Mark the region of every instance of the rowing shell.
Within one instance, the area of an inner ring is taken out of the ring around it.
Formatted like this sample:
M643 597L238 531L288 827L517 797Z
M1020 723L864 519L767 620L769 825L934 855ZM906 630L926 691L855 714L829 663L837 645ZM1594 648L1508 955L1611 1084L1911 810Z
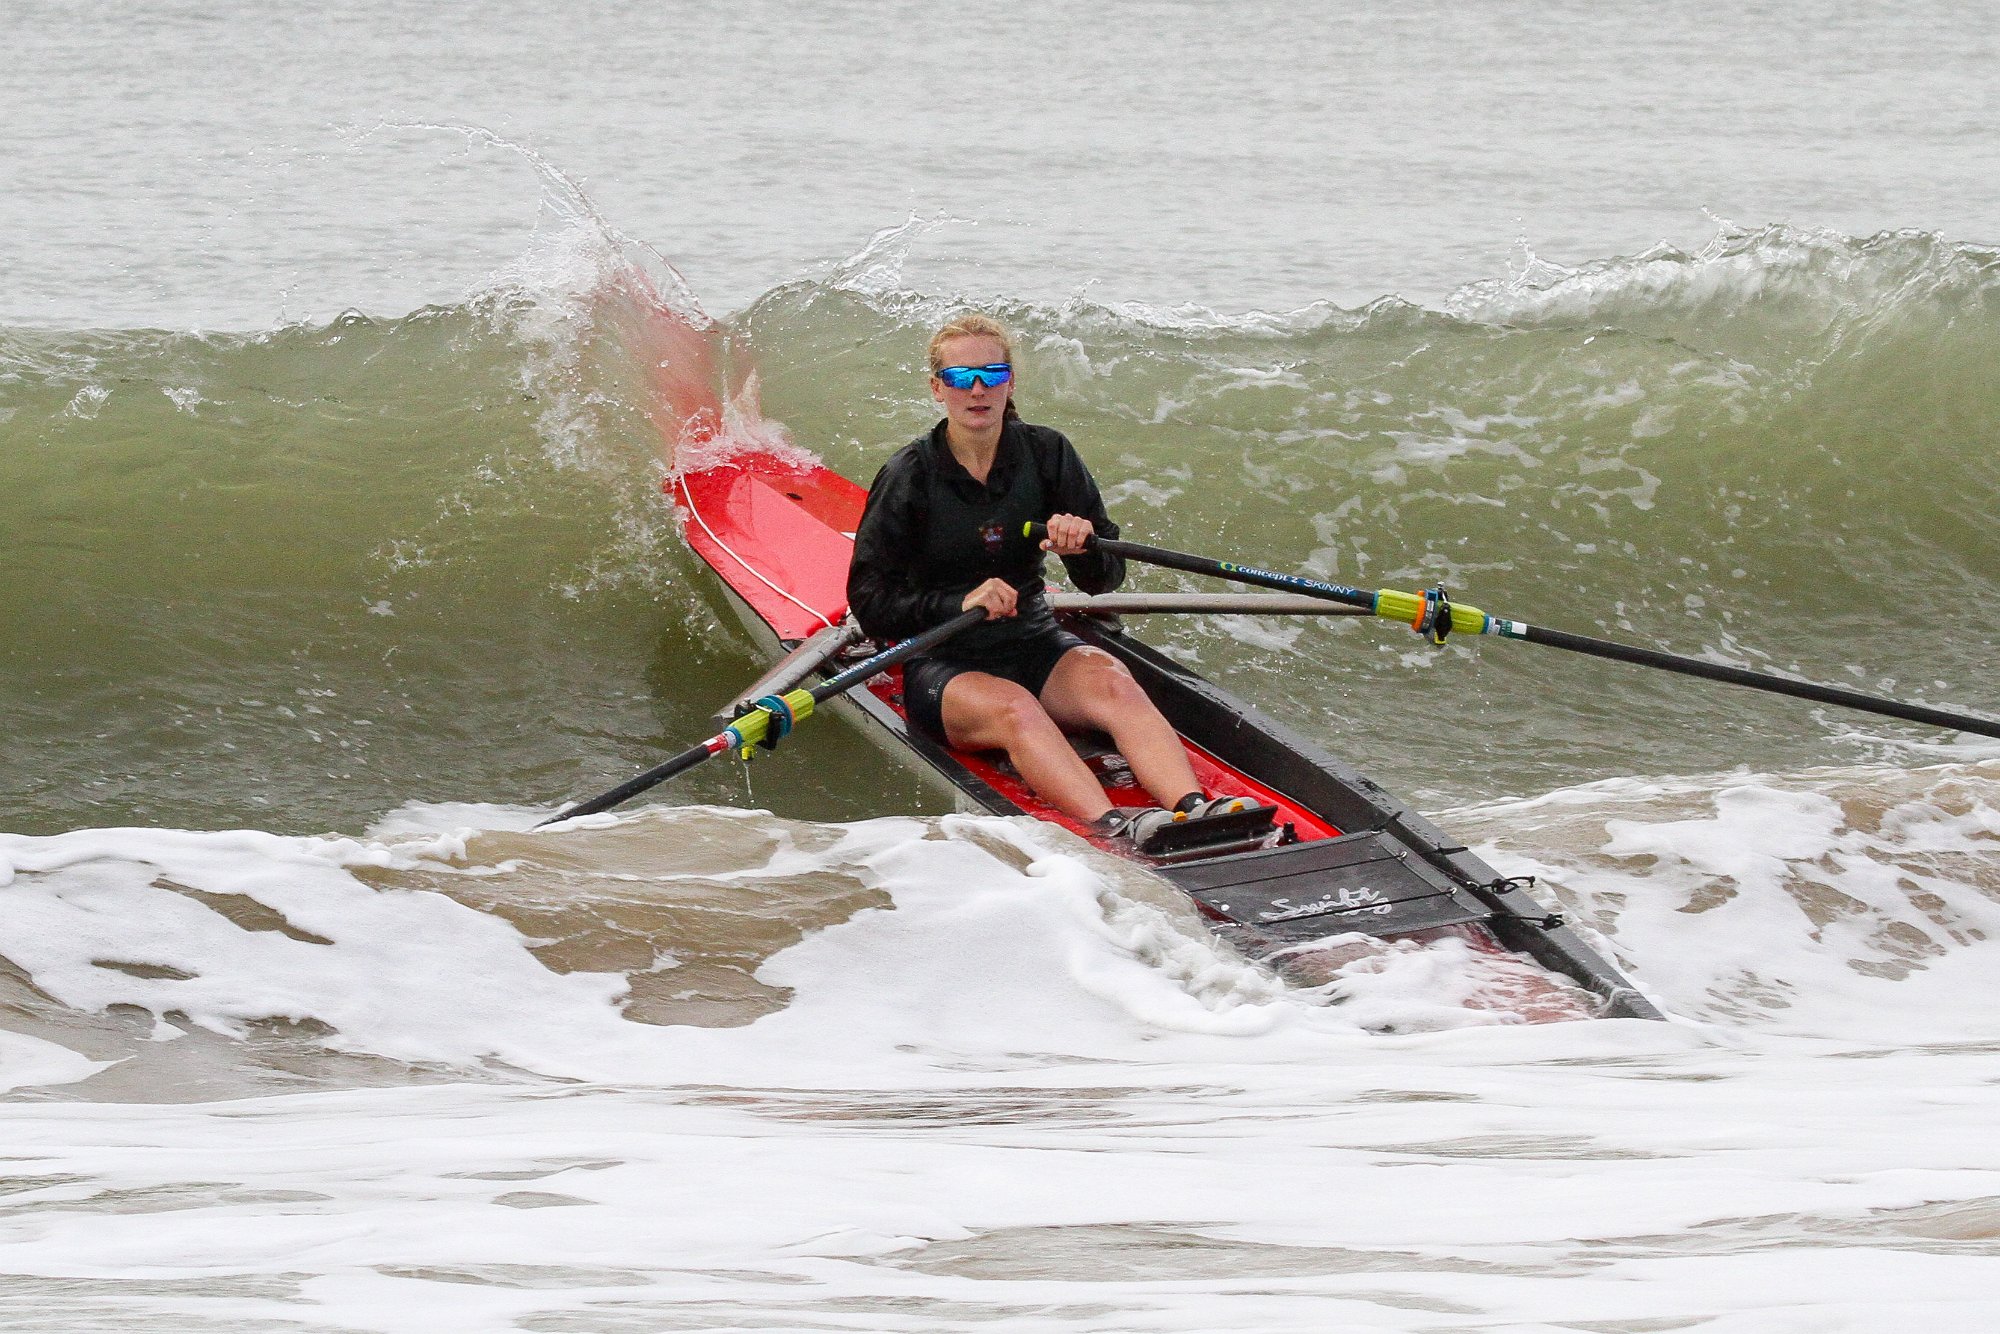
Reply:
M1318 982L1383 941L1454 936L1492 957L1517 953L1588 992L1515 980L1511 994L1494 1002L1534 1018L1616 1017L1661 1018L1660 1012L1613 967L1535 899L1343 761L1122 631L1113 618L1066 613L1064 626L1125 664L1181 736L1204 788L1252 797L1275 808L1274 833L1163 859L1139 857L1126 842L1095 840L1104 849L1147 864L1183 889L1235 944L1302 982ZM668 478L689 546L717 573L741 619L766 650L778 654L838 628L847 617L846 576L866 490L814 461L753 449ZM849 696L868 726L970 809L1001 815L1029 815L1091 838L1084 825L1038 799L998 752L961 753L909 727L903 706L901 669L894 667ZM1153 804L1105 738L1081 738L1077 748L1116 806L1141 807Z

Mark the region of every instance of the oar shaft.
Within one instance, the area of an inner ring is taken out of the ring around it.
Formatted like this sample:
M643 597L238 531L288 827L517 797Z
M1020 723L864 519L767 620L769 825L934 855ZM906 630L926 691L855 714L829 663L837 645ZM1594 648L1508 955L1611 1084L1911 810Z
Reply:
M1688 676L1721 681L1778 694L1944 728L2000 738L2000 723L1961 713L1878 697L1837 687L1827 686L1533 625L1511 623L1515 629L1508 636L1602 658L1651 667Z
M1090 546L1105 553L1188 572L1227 579L1244 584L1306 594L1373 613L1376 609L1376 593L1337 584L1221 561L1117 539L1092 538ZM1029 535L1038 539L1045 536L1045 527L1035 524Z
M728 745L729 729L717 734L662 763L597 796L575 804L538 823L537 827L581 816L598 813L616 806L631 798L692 768L726 749Z
M887 668L927 652L959 632L987 619L989 615L982 606L963 611L949 621L904 641L853 666L810 690L815 702L822 702L863 682Z
M537 827L607 810L720 754L764 742L773 724L782 721L771 709L760 706L731 723L728 727L657 766L597 796L578 803L539 823ZM985 608L973 608L944 623L873 656L808 690L794 690L781 697L787 714L782 720L785 728L812 715L814 706L848 690L890 667L927 651L960 631L988 618Z

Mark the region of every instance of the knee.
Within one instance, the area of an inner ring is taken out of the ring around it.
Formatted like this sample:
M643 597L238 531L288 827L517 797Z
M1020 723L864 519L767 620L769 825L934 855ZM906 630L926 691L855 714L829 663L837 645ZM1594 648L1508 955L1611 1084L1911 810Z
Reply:
M1150 705L1150 699L1125 666L1113 660L1109 663L1103 674L1101 687L1105 697L1121 710Z
M1039 702L1024 690L997 703L989 716L989 724L1000 738L1004 747L1011 749L1018 745L1031 744L1059 731L1054 722Z
M1150 707L1150 700L1125 666L1107 654L1093 651L1085 694L1090 704L1092 713L1107 719L1140 708Z

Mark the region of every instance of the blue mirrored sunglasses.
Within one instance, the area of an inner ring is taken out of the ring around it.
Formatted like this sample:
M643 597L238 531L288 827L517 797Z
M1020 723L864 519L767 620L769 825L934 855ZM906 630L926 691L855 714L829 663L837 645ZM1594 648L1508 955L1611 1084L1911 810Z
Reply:
M1010 363L1002 362L975 367L971 366L949 366L941 368L934 373L948 388L956 390L970 389L976 381L991 387L1009 382L1013 374Z

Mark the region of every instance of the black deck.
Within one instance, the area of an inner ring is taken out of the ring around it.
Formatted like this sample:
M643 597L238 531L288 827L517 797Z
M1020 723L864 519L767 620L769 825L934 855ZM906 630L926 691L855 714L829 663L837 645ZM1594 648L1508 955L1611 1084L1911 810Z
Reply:
M1210 914L1289 944L1355 931L1384 937L1491 918L1492 910L1379 831L1299 843L1249 853L1159 868L1159 873L1185 890Z

